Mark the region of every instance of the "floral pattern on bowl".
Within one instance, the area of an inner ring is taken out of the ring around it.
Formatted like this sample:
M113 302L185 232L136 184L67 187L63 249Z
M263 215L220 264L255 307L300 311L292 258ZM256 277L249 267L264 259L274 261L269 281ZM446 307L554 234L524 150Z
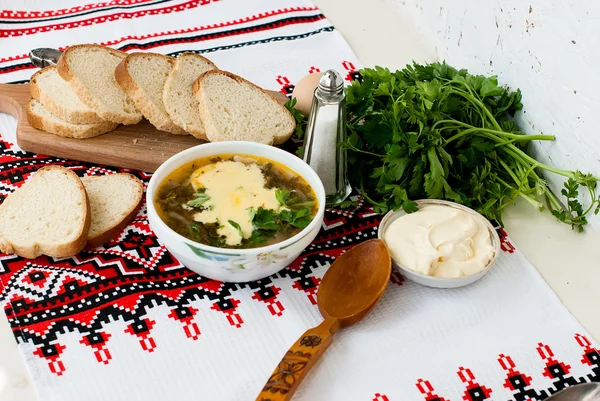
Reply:
M222 269L235 274L236 269L238 271L266 271L275 268L279 270L282 263L286 265L296 258L301 252L314 238L319 230L312 230L302 237L293 242L275 250L264 251L265 248L258 248L241 250L231 249L226 249L235 253L220 252L206 249L203 245L186 241L185 244L195 257L201 258L204 266ZM179 251L170 251L176 255ZM247 251L242 253L235 251ZM179 254L180 259L183 255Z
M254 258L246 257L242 257L242 255L226 255L202 250L194 245L186 244L194 253L200 257L211 261L218 262L217 264L227 263L228 267L222 266L229 270L233 268L237 268L244 269L265 267L273 263L277 263L288 258L291 255L272 251L268 252L255 254Z

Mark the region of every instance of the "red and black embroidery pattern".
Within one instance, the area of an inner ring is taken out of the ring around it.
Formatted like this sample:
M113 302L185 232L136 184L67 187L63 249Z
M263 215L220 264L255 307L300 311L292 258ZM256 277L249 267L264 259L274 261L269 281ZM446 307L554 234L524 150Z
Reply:
M302 12L313 11L318 11L317 7L292 7L294 8L279 9L257 14L246 18L191 28L159 32L140 35L130 35L114 40L100 42L101 45L114 47L128 40L143 40L168 36L186 34L214 29L229 27L248 23L279 15L285 15ZM13 56L0 59L0 64L9 61L23 60L28 58L28 54L20 54L22 55ZM64 46L58 50L65 50Z
M27 12L19 12L12 14L8 11L3 13L10 18L6 20L0 20L0 24L11 25L32 24L27 27L19 27L15 29L0 29L0 38L5 37L15 37L36 34L51 31L69 29L98 24L124 19L132 19L146 16L179 12L211 3L217 0L189 0L170 5L163 5L163 3L174 3L176 2L162 0L150 3L150 6L159 6L157 7L147 7L148 4L140 4L132 6L111 7L91 9L76 13L64 14L57 14L53 16L46 15L47 18L29 19ZM44 16L44 13L34 12L34 15L40 15ZM73 20L68 22L60 22L65 19ZM21 18L15 18L15 16L21 16ZM141 6L144 9L138 10Z
M79 15L82 13L94 13L107 10L137 8L143 5L150 3L154 4L167 2L173 0L114 0L109 2L92 3L83 5L76 6L66 9L61 9L44 11L24 10L4 10L0 11L0 23L6 23L9 21L19 21L36 22L41 19L44 20L52 18L66 18Z
M591 373L577 378L570 376L571 366L556 359L553 352L549 346L541 343L536 348L544 366L542 374L552 381L552 387L538 390L532 386L532 377L518 369L510 355L500 354L497 362L507 375L503 386L513 394L511 400L517 401L536 400L540 401L567 387L586 382L600 382L600 350L593 348L592 344L586 336L579 334L574 334L574 340L583 348L583 357L580 363L592 367ZM496 399L492 395L494 391L490 388L479 383L470 368L460 367L456 373L466 387L462 398L466 401L479 401ZM447 398L444 398L438 395L428 380L419 379L415 385L423 395L425 401L451 401Z
M30 342L37 346L36 355L47 360L50 371L60 376L66 368L60 358L66 347L60 343L59 332L77 332L81 334L81 343L89 346L99 363L107 364L111 362L110 337L102 330L111 320L120 319L127 323L127 333L137 338L143 351L152 352L158 346L152 336L152 329L157 323L147 317L148 310L158 305L167 305L171 310L169 317L180 324L188 339L197 340L202 334L201 328L192 320L197 311L189 302L198 299L209 299L212 312L222 314L233 327L241 327L245 322L236 310L240 302L235 296L236 292L243 289L251 291L253 300L262 304L274 316L281 316L285 309L277 297L281 290L277 283L278 277L290 277L293 281L293 288L305 294L314 304L319 279L312 276L313 270L325 265L355 243L373 237L380 218L371 212L369 207L362 205L342 215L335 211L327 211L324 229L319 236L289 268L267 279L245 284L222 283L204 278L183 267L156 239L148 225L144 208L129 226L112 241L100 248L90 251L84 251L72 258L56 259L43 256L33 260L23 259L14 255L0 255L0 282L4 285L0 300L5 303L5 311L18 342ZM0 141L0 148L3 152L0 161L0 199L17 189L37 169L47 164L58 164L68 167L80 175L130 171L109 167L98 167L79 162L53 158L12 150L9 144ZM132 172L146 183L150 176L141 172Z
M131 225L105 246L92 251L85 251L76 257L61 260L44 257L28 260L12 255L0 255L0 281L4 286L0 300L5 304L5 311L18 342L32 342L37 347L33 354L45 360L50 372L60 377L67 368L60 357L68 350L58 335L67 331L81 334L80 343L88 347L98 363L110 364L113 357L110 348L110 336L104 328L113 320L121 320L127 323L125 332L137 339L140 351L151 353L159 346L152 335L153 329L161 323L147 317L149 309L164 304L171 310L167 318L179 323L187 340L194 341L202 337L202 329L194 318L199 310L190 304L195 299L209 299L211 312L222 315L233 328L243 326L244 318L236 311L240 302L235 293L244 289L251 292L253 300L262 304L275 317L285 314L284 306L277 298L281 291L278 279L285 276L293 280L292 288L303 293L314 305L320 279L312 274L315 270L333 260L352 245L375 236L380 217L372 212L371 208L361 202L350 210L327 210L322 232L299 258L283 271L267 279L245 284L229 284L206 279L181 266L156 239L148 227L144 209ZM533 399L541 400L566 386L588 381L600 381L600 353L585 336L577 334L574 339L582 350L581 362L591 369L584 377L575 378L569 374L571 367L557 359L548 345L539 343L538 352L544 364L544 375L552 380L553 388L539 390L532 387L530 376L518 369L510 356L502 354L498 357L499 365L506 375L504 387L512 392L514 401ZM126 170L109 167L101 167L13 150L8 143L0 141L0 200L22 185L29 175L46 164L59 164L70 168L78 174L102 174ZM462 366L457 372L457 379L464 383L464 401L493 399L494 390L477 380L471 369ZM426 401L452 401L437 392L427 379L419 379L416 385ZM395 273L390 280L396 285L403 285L403 278ZM372 400L394 401L386 395L377 393ZM510 253L512 246L504 233L505 251ZM141 172L133 172L146 183L150 176Z
M276 30L288 26L300 24L312 24L325 20L324 16L313 7L300 7L302 8L279 9L255 15L246 19L229 21L222 23L203 26L187 29L142 35L132 35L114 40L99 43L122 51L147 50L155 50L160 47L179 44L190 44L207 43L198 53L210 53L220 50L224 50L286 40L293 40L305 38L320 33L333 31L333 27L329 26L311 30L304 33L292 35L282 35L256 40L241 41L235 44L211 46L207 44L213 40L239 36L250 36L257 33ZM0 60L0 75L35 68L30 62L26 53L14 56L6 57ZM275 20L260 23L263 19L282 16ZM183 51L166 53L175 57ZM65 46L59 49L64 50Z

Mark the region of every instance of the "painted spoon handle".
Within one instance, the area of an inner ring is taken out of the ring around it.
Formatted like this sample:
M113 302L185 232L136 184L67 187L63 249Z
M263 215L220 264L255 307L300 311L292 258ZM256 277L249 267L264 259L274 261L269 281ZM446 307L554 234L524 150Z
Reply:
M340 327L337 319L327 318L318 326L308 330L292 345L273 372L255 401L285 401L290 400L300 383L312 367L329 346L333 339L332 334Z

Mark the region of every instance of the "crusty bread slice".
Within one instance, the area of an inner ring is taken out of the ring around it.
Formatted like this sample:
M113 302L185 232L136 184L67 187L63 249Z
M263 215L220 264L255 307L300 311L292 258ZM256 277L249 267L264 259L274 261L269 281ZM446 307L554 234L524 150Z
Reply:
M63 79L68 82L81 101L88 106L99 116L105 120L125 124L135 124L141 120L142 114L137 110L133 101L122 90L115 80L115 67L126 57L125 53L110 48L97 45L75 45L68 48L61 56L57 64L57 71Z
M120 173L102 176L85 176L81 178L89 198L91 213L91 222L86 249L93 249L103 244L116 236L134 219L138 210L142 203L144 187L141 181L131 174Z
M90 208L86 192L81 181L74 172L59 166L48 166L40 169L20 188L6 198L0 206L0 250L5 253L13 253L26 258L33 258L44 255L60 258L76 255L85 246L90 225Z
M115 79L121 88L134 102L145 118L159 130L177 134L188 134L173 122L165 110L162 94L165 82L174 65L174 58L154 53L131 53L115 69Z
M27 104L26 109L27 117L30 125L35 128L41 130L63 137L79 139L84 139L98 136L107 132L114 130L119 124L106 121L100 123L92 124L75 124L64 121L48 111L38 100L30 99Z
M192 92L192 87L195 80L203 73L217 68L211 61L204 57L195 53L185 52L176 59L174 67L170 73L164 85L163 98L165 109L174 123L195 137L203 140L207 140L205 129L198 113L199 104Z
M59 118L67 122L75 124L96 124L104 121L77 97L70 87L60 76L57 71L56 66L51 65L35 73L30 80L30 91L31 97L37 100L50 112Z
M194 94L199 103L200 116L205 126L207 138L212 142L232 140L239 141L250 141L268 144L282 144L290 138L295 128L295 120L291 113L275 99L259 87L244 79L231 73L219 70L212 70L203 74L194 82L193 89Z

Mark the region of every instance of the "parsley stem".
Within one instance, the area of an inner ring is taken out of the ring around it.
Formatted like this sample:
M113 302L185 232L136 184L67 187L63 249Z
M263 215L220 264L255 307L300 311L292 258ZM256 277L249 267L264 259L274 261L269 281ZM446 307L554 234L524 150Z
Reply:
M547 190L545 193L546 200L549 202L550 209L553 210L562 210L563 206L560 202L554 195L551 191Z
M536 168L537 168L539 163L535 163L537 164L532 164L530 168L523 174L523 185L528 184L528 181L529 175L533 173ZM519 163L519 169L522 169L521 165Z
M524 166L528 168L528 173L538 182L543 183L544 191L549 191L545 182L535 171L535 169L531 170L531 166L534 165L543 169L544 165L533 159L535 162L530 164L530 163L522 158L519 153L514 152L507 148L505 148L502 150L512 157L515 161ZM524 153L517 148L518 152L524 154Z
M525 200L537 209L539 210L543 209L543 204L532 197L525 194L526 193L519 192L518 196L519 196Z
M470 125L453 119L448 119L444 120L440 120L434 123L431 128L432 130L435 129L438 125L439 124L452 123L452 124L464 127L468 127L472 128L474 127Z
M582 216L584 216L588 214L592 209L594 206L596 202L596 198L595 191L594 189L586 186L588 189L589 194L590 192L590 196L592 200L592 201L587 209L583 212Z
M498 160L501 165L508 173L515 182L517 185L521 185L522 181L518 179L516 175L514 173L508 166L500 157Z
M473 96L473 93L470 86L465 81L457 80L454 79L449 81L443 86L448 86L448 85L452 87L452 84L456 84L463 85L467 90L469 95ZM463 90L460 91L467 93Z
M514 134L502 132L481 128L479 129L485 133L489 133L508 138L511 138L517 141L524 141L543 140L547 140L551 141L555 140L555 136L549 135L526 135Z
M362 150L355 147L355 146L348 142L345 142L344 145L345 146L356 152L365 154L378 157L379 158L383 157L383 155L378 154Z
M564 176L568 178L575 178L574 172L558 169L539 162L535 159L531 157L521 150L512 144L508 144L506 149L508 154L509 148L513 152L519 155L523 159L528 162L532 164L537 164L539 168L552 172L556 174ZM595 181L600 181L600 178L594 177Z
M524 141L539 140L555 140L555 136L551 135L525 135L509 133L501 130L494 130L486 128L475 127L471 125L455 120L450 119L448 120L441 120L436 122L432 127L433 130L438 124L445 123L450 123L470 129L474 129L478 130L482 132L513 139L517 141L524 140ZM448 143L460 136L457 135L463 134L463 131L446 140L446 143ZM490 139L496 139L494 138L490 137ZM441 129L447 128L446 126Z
M364 181L361 177L360 185L361 193L368 202L376 206L378 206L382 208L388 209L387 205L377 202L370 198L364 188Z
M517 139L511 139L503 142L499 142L494 145L494 147L500 147L516 142L520 141Z
M473 127L460 132L456 134L450 138L445 140L445 145L449 144L449 143L454 141L474 132L476 132L481 129Z
M369 114L370 113L366 113L359 117L355 117L347 123L348 125L353 126L357 123L361 121L362 119L366 118Z
M502 131L500 126L494 117L486 106L475 96L473 94L468 86L466 82L456 81L450 81L453 82L458 82L466 86L470 90L468 92L452 87L451 92L461 96L477 106L488 118L490 122L498 131Z
M456 134L450 138L446 139L445 144L447 144L466 135L470 134L474 132L479 132L486 135L481 135L487 138L496 141L500 140L499 136L513 139L517 141L550 140L554 140L556 138L551 135L523 135L508 133L502 131L498 131L484 128L474 127L467 124L458 124L469 128ZM508 145L509 143L505 143Z
M515 197L513 197L512 202L514 202L514 198L517 196L519 196L538 209L542 208L543 206L541 203L532 197L522 192L523 191L516 190L516 192ZM505 181L498 177L497 180L506 187L510 189L515 189L514 187L507 183Z

